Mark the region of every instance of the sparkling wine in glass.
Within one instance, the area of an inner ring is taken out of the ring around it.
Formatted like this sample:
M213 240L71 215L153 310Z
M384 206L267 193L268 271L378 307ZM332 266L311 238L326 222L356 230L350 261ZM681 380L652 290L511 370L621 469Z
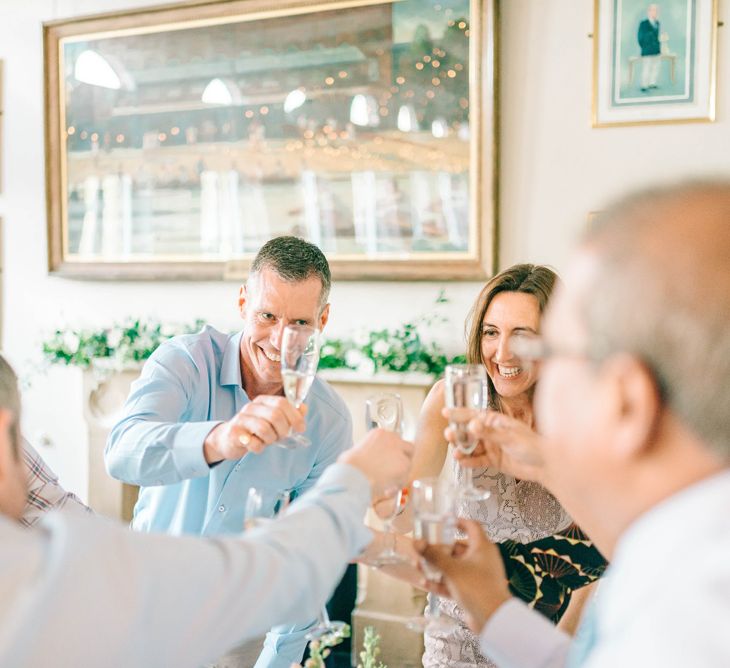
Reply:
M476 447L477 441L468 430L469 420L488 407L488 386L486 370L483 365L475 364L447 365L445 375L445 401L448 408L462 409L458 420L452 418L449 424L455 435L455 446L462 452L467 455L472 453ZM469 501L477 501L484 500L490 496L489 491L479 489L474 485L472 468L463 468L465 481L460 492L462 498Z
M373 506L374 511L383 522L386 537L393 538L381 552L374 557L373 564L379 566L404 563L408 559L397 553L395 546L396 536L392 528L392 524L399 513L404 509L408 494L408 489L391 488L383 490L383 495ZM396 393L383 392L369 397L366 401L365 411L366 429L372 429L379 428L401 434L403 417L403 404L400 396Z
M298 410L303 404L314 380L319 360L319 330L309 326L301 325L289 325L284 328L281 347L281 367L282 381L285 395L290 403ZM276 444L281 447L292 449L311 445L311 441L306 437L291 431L288 436Z
M412 484L411 502L414 521L414 538L425 541L431 545L453 545L456 538L456 521L455 506L456 490L452 485L440 480L437 476L415 480ZM421 633L427 628L449 629L455 627L455 622L449 618L441 615L438 596L430 593L424 616L413 618L406 624L408 628ZM437 584L441 581L442 573L422 557L419 563L426 579Z

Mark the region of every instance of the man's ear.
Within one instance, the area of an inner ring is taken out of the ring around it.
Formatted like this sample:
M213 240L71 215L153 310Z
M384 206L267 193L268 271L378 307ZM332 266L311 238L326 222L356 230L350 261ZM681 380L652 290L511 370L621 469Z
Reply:
M26 502L27 493L25 469L18 448L20 447L16 433L15 415L6 409L0 409L0 513L17 520L21 518Z
M245 282L240 286L238 300L238 304L239 312L242 318L245 317L245 307L247 300L247 286Z
M604 373L609 374L614 387L616 401L614 418L616 427L615 432L616 455L623 459L639 457L653 447L662 412L662 401L659 389L652 373L644 363L634 356L627 354L619 354L604 362Z
M319 319L319 327L320 331L324 329L328 321L330 308L330 303L326 304L321 313Z
M0 486L4 484L9 476L14 474L12 463L17 461L19 454L13 436L13 422L14 418L11 412L6 409L0 409Z

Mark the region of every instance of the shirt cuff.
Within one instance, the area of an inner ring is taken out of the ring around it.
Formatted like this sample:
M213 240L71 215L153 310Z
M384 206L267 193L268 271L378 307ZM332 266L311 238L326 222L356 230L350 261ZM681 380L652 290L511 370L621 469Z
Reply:
M480 646L483 653L494 661L502 668L555 668L564 666L570 645L570 637L556 627L542 615L531 609L521 601L513 598L500 606L487 622L480 635Z
M182 479L201 477L208 475L210 471L210 467L204 458L203 444L207 435L222 421L211 421L181 424L174 437L171 450L177 471Z

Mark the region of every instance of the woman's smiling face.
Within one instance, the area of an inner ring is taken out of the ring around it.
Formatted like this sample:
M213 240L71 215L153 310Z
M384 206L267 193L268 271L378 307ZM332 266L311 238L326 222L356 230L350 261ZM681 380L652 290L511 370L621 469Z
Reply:
M519 292L501 292L494 297L488 307L482 322L481 349L484 364L498 394L505 399L515 398L529 391L537 381L538 369L534 363L524 363L514 355L511 349L510 340L511 336L538 336L540 329L541 315L537 298L530 294Z

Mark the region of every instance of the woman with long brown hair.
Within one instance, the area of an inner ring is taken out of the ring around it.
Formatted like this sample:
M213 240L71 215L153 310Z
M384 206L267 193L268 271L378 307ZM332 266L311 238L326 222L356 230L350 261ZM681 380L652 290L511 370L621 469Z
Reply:
M539 373L539 367L522 363L512 350L513 337L530 337L539 335L542 316L558 279L554 271L544 266L520 263L494 276L480 292L467 322L467 362L474 364L483 364L487 370L491 409L504 413L534 429L532 400ZM480 522L493 542L530 543L570 529L572 521L554 497L537 483L521 481L489 468L473 471L474 486L490 494L484 501L463 500L458 503L457 514ZM462 612L452 600L440 599L440 613L458 621L452 628L432 627L425 632L424 668L450 668L485 667L494 665L479 652L478 639L467 629ZM439 381L432 389L423 405L416 435L416 452L412 473L413 479L439 475L447 463L457 484L461 483L465 472L449 455L448 446L443 434L447 423L442 414L444 406L444 381ZM577 597L567 608L572 612L579 602ZM562 605L553 619L566 611Z

